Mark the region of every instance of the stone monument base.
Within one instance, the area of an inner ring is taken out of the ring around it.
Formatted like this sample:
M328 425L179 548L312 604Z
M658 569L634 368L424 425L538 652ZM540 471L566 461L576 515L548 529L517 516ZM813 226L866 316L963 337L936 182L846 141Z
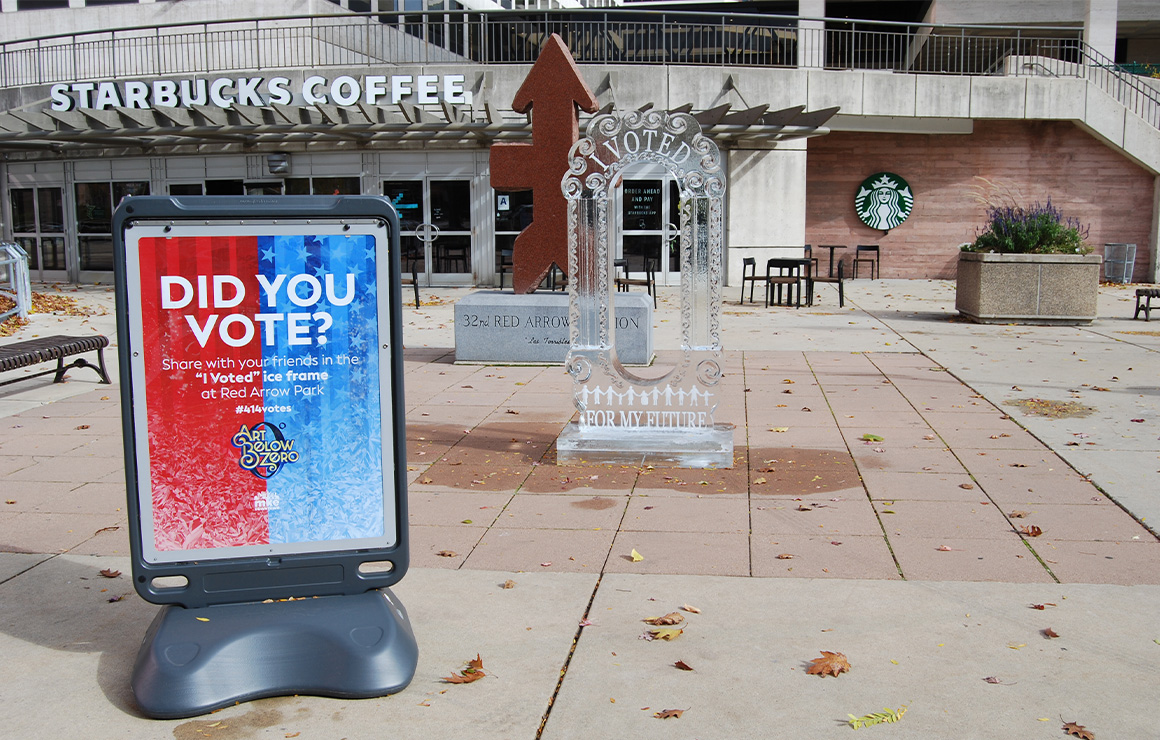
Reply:
M563 292L516 294L505 291L478 291L458 300L455 309L455 355L457 363L527 363L531 364L564 363L570 348L569 296ZM653 300L646 293L614 293L615 313L613 319L616 353L624 365L649 365L653 358Z
M557 464L648 465L659 467L704 468L733 468L733 424L719 424L701 429L657 430L604 427L581 429L575 421L567 425L557 440Z

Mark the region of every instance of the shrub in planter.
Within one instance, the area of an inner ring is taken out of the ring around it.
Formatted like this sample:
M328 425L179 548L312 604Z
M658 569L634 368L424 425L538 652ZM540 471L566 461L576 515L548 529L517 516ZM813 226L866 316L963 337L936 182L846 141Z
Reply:
M1088 231L1077 219L1066 217L1048 200L1046 205L1036 204L1030 207L985 201L987 222L977 235L975 241L961 246L955 307L961 314L975 321L991 323L1089 323L1096 318L1100 256L1091 254L1092 248L1085 241Z
M963 251L1026 254L1089 254L1093 248L1085 242L1089 229L1073 217L1067 217L1048 200L1045 206L1037 203L1030 207L988 204L986 209L987 223L974 242L962 246Z

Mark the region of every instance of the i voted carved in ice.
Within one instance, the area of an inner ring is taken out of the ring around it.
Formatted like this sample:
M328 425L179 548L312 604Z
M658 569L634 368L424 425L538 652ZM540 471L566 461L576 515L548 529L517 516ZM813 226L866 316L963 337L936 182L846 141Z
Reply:
M333 317L327 311L291 312L261 312L251 315L232 313L224 316L214 313L199 321L193 313L184 316L200 346L204 348L215 328L222 342L229 346L240 347L248 344L256 337L257 325L261 323L265 346L275 346L275 333L284 324L288 345L326 344L326 332L333 323ZM160 277L161 309L174 310L190 307L196 297L196 308L228 309L238 306L247 296L246 284L235 275L197 275L195 284L185 277L168 275ZM329 306L340 307L352 303L355 297L355 274L346 273L345 278L345 293L341 297L336 294L334 274L319 276L307 274L267 276L259 274L255 275L265 307L276 308L280 291L285 287L285 296L293 305L304 308L318 306L324 295ZM315 326L316 334L310 334Z

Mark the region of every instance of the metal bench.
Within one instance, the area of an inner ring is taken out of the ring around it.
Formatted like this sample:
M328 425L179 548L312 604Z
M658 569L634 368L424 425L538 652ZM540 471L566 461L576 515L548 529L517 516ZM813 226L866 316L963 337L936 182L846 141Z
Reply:
M1133 319L1137 319L1142 310L1146 321L1150 321L1151 301L1152 297L1160 299L1160 288L1140 288L1136 290L1136 305Z
M111 383L106 370L103 354L103 349L109 345L108 337L100 335L78 337L60 336L44 337L0 346L0 371L14 370L56 360L57 364L55 368L0 382L1 386L27 379L55 373L54 383L62 382L67 371L74 367L91 367L97 372L104 384ZM68 364L64 363L64 357L96 350L99 364L95 365L79 357Z

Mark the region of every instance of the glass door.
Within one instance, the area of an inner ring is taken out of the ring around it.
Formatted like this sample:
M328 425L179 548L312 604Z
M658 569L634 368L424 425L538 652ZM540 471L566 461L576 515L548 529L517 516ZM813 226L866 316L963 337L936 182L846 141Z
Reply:
M513 263L515 238L532 222L533 208L532 190L509 193L494 193L495 253L495 268L500 289L513 286Z
M628 260L628 271L635 277L643 277L643 273L650 262L655 271L657 283L668 285L679 284L680 259L679 246L679 195L676 182L669 177L644 179L624 179L620 192L621 258Z
M421 281L429 285L471 285L473 277L472 253L471 184L470 179L447 179L420 178L383 181L383 194L391 200L399 215L401 224L402 269L408 273L414 264Z
M63 187L40 187L36 188L12 188L10 192L11 214L14 240L28 253L30 275L37 280L69 280L67 260L63 207Z

